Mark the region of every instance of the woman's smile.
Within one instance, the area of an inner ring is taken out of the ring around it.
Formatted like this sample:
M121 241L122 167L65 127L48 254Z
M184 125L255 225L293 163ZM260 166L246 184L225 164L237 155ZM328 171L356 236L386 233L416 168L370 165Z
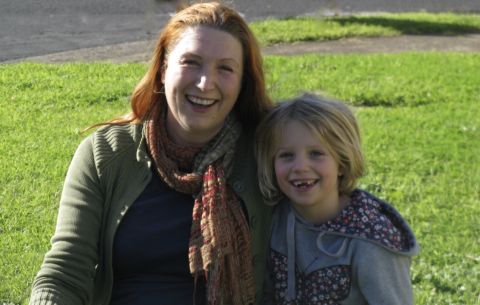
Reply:
M212 99L202 98L195 96L191 95L187 95L186 97L188 101L194 105L199 106L207 107L212 105L217 101L219 100L215 99Z

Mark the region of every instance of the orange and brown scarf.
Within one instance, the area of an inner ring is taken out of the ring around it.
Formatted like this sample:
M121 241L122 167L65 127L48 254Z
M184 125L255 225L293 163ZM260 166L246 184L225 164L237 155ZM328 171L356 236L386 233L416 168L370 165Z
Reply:
M147 144L159 174L165 183L179 192L194 195L193 219L189 244L189 259L190 271L196 280L199 276L205 276L207 287L207 297L209 305L223 304L242 305L253 303L255 294L252 265L251 261L252 253L251 238L246 219L239 200L226 182L226 175L231 171L235 144L241 132L240 124L233 116L229 116L219 134L200 150L177 145L169 138L165 131L165 111L161 112L159 103L155 104L146 123L146 132ZM181 171L190 168L194 169L188 173Z

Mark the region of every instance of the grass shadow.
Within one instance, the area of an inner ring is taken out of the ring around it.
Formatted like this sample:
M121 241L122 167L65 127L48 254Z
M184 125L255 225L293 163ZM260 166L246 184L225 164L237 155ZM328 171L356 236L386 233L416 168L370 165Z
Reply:
M360 17L352 16L346 17L337 17L330 20L341 25L368 25L386 27L392 28L404 34L417 35L442 35L449 36L480 33L480 27L469 25L456 24L438 21L438 22L401 19L396 19L379 16L362 16Z

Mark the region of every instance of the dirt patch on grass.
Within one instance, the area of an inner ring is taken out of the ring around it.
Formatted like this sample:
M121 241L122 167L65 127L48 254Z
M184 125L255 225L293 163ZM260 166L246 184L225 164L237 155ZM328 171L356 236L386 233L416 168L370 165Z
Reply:
M348 53L389 53L423 51L442 52L480 52L480 33L460 36L432 36L408 35L388 37L380 37L348 38L334 41L316 42L301 42L289 44L280 44L269 46L262 49L263 54L290 55L313 53L337 54ZM91 48L87 48L13 60L4 63L10 62L31 61L49 63L105 61L117 63L128 62L146 62L150 59L155 41L138 41Z

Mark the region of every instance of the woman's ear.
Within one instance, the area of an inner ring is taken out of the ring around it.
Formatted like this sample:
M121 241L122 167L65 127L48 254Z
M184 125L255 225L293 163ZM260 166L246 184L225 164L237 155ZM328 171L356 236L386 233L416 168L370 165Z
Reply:
M161 69L161 82L164 86L165 82L165 74L166 68L164 65Z
M160 68L160 74L161 78L160 79L162 84L164 85L165 83L165 76L168 64L167 61L166 57Z

